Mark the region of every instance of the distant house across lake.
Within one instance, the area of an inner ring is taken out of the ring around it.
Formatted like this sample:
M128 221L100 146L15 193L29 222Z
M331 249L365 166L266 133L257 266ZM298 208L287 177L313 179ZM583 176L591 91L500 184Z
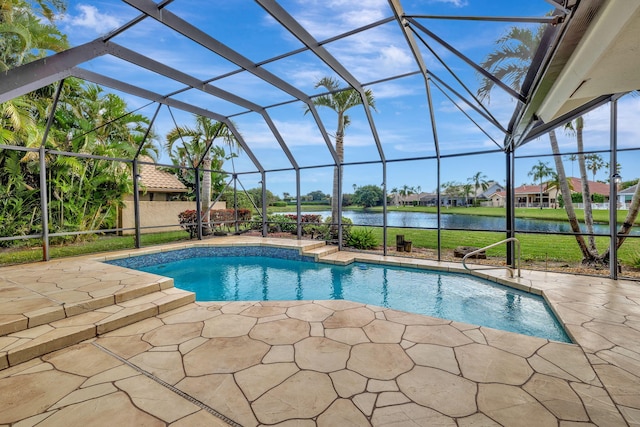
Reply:
M539 207L554 208L559 208L560 206L558 199L561 190L556 186L543 184L542 189L542 201L541 196L540 185L522 185L514 189L516 207ZM609 184L591 181L587 181L591 195L600 195L608 207L609 189ZM496 207L505 207L506 191L498 191L489 196L491 206ZM571 192L580 194L582 190L582 182L579 178L571 177L567 179L569 180ZM574 206L580 209L583 204L579 203ZM595 209L600 206L594 205Z

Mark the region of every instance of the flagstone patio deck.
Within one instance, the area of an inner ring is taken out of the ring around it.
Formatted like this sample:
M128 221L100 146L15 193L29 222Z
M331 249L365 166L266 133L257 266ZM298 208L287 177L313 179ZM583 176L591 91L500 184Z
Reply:
M125 425L345 426L349 425L404 426L640 426L640 283L526 270L521 279L509 280L503 271L483 271L480 276L543 294L577 344L565 344L466 324L345 301L195 302L191 293L174 288L171 280L98 262L99 257L95 256L0 268L0 425L22 426ZM195 244L294 246L327 262L346 263L354 259L457 271L461 265L345 252L313 242L234 237L217 239ZM112 257L159 251L148 249L108 255ZM180 248L186 245L167 245L162 250Z

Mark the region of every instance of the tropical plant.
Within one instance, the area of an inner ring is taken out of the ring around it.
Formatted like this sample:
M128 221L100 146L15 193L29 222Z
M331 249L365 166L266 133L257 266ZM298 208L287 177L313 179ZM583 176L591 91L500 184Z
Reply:
M465 207L468 207L468 199L472 189L472 184L469 182L463 184L462 187L465 199Z
M486 175L479 171L475 173L472 177L468 178L468 182L473 185L474 191L473 205L477 205L477 195L480 188L484 191L489 187L489 183L488 183Z
M335 139L335 148L338 164L334 169L333 183L331 204L332 210L331 222L333 231L337 230L338 219L340 214L338 207L340 190L338 186L342 181L342 165L344 162L344 139L345 131L351 122L350 117L345 113L350 109L366 102L366 108L372 107L375 111L375 100L372 91L368 89L365 92L365 100L362 99L359 92L354 89L347 89L341 90L337 79L328 77L323 77L316 83L315 88L323 87L329 93L318 96L312 100L315 106L329 108L337 113L338 118ZM310 111L308 107L305 110L305 115Z
M494 52L489 53L481 65L485 69L489 71L501 81L506 83L515 90L520 91L522 83L529 70L529 66L538 48L544 30L544 26L539 26L535 31L529 28L511 27L507 33L495 42L498 47ZM491 92L495 85L494 81L483 76L481 80L481 84L477 92L480 99L485 99L489 102Z
M534 181L538 181L539 185L540 193L540 209L544 208L543 207L543 186L545 182L544 179L549 176L553 175L553 170L549 167L547 163L539 160L537 164L534 165L528 175L529 176L533 177ZM560 178L557 179L560 180Z
M596 181L596 175L599 170L606 166L601 155L593 153L593 154L585 155L586 167L593 175L593 181Z
M52 22L56 10L61 12L66 9L65 2L61 0L55 0L50 2L36 1L40 8L39 13L34 7L34 3L23 0L1 0L0 5L0 71L4 71L46 56L49 51L59 52L69 47L67 39Z
M366 250L376 248L379 244L378 240L374 234L372 229L366 228L358 228L352 230L346 243L347 247L352 247L356 249Z
M203 216L207 217L206 213L211 209L212 183L212 174L216 174L219 179L224 179L219 173L223 162L228 159L234 157L233 150L239 150L240 146L235 136L224 123L215 121L207 117L195 115L195 126L176 126L166 134L166 148L174 164L184 167L200 168L202 172L197 179L201 181L200 205ZM213 145L213 144L218 137L224 146ZM226 155L223 146L229 150L230 154ZM175 143L183 143L179 146Z

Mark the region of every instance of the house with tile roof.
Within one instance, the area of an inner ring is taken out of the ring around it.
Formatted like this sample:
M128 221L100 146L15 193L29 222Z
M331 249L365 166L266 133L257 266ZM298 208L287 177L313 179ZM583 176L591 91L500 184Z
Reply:
M515 207L541 207L559 207L558 198L560 190L557 186L542 184L542 200L541 197L541 190L540 185L522 185L514 189L515 199ZM589 189L591 194L601 194L607 201L609 193L609 184L592 181L588 181ZM492 207L505 207L506 191L498 191L489 196ZM581 193L582 181L578 178L568 177L569 187L572 193Z
M139 166L139 175L140 201L167 201L178 200L183 195L189 191L188 189L175 175L160 169L154 165L142 163ZM145 161L152 161L149 159L142 159Z
M178 215L186 210L195 209L195 202L183 199L189 190L174 174L160 169L155 164L140 163L138 169L141 230L142 233L149 233L180 230ZM135 216L133 204L134 198L132 194L124 196L124 204L119 213L118 227L127 229L121 232L125 235L134 233ZM226 202L216 202L212 209L226 209ZM151 158L141 158L141 162L152 162Z

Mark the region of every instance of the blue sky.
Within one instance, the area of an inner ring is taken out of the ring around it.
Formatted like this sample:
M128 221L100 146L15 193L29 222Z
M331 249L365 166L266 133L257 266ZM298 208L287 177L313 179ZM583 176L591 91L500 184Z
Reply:
M301 43L282 28L253 1L241 0L218 2L191 0L175 0L167 9L253 61L257 62L301 48ZM433 156L435 152L423 81L419 75L368 86L376 98L375 124L387 160ZM363 84L418 70L396 22L391 22L324 46ZM203 80L234 71L238 67L149 18L113 41ZM318 40L324 40L393 15L386 0L287 0L279 3ZM438 88L433 87L433 104L442 155L493 150L504 140L501 132L467 107L460 104L488 133L482 133ZM263 119L257 113L241 114L243 108L192 89L175 97L232 118L246 141L266 170L291 167ZM140 13L120 0L72 1L66 15L60 18L59 24L74 46L92 40L127 22ZM315 124L299 101L268 109L269 113L299 164L305 166L331 164L331 157ZM541 16L552 7L545 1L414 0L402 2L407 14L510 16ZM507 23L419 19L420 23L447 41L474 61L479 62L496 47L494 42L513 25ZM322 77L336 75L311 53L302 53L264 66L267 70L311 95L319 92L313 85ZM102 57L87 63L83 67L162 94L181 89L182 85L113 57ZM447 158L442 161L442 181L464 182L478 171L500 182L504 181L505 159L502 153ZM262 106L288 102L292 97L244 71L218 80L213 84ZM345 162L365 162L380 159L363 109L355 108L349 111L351 122L345 136ZM436 187L436 165L433 159L407 162L390 162L387 167L387 189L409 185L433 192ZM585 116L585 145L587 150L607 149L609 145L609 107L605 106ZM636 124L640 106L640 98L628 96L620 100L619 147L634 147L640 136ZM518 154L534 157L516 160L516 184L532 183L528 173L539 159L553 165L553 158L537 157L551 152L547 137L525 145ZM344 167L344 192L351 192L353 185L382 184L382 167L378 164ZM301 173L301 190L303 194L319 189L327 193L331 191L332 167L303 169ZM427 37L430 44L473 92L477 89L480 80L470 67ZM516 103L496 88L487 107L505 127ZM267 174L267 187L276 194L295 193L295 175L293 171ZM422 52L431 71L462 93L462 88L424 47ZM619 154L624 179L637 178L637 153ZM225 170L243 172L256 170L246 154L241 153L235 161L225 163ZM161 138L175 125L167 109L163 107L154 126ZM320 109L320 115L329 134L335 133L336 117L332 111ZM559 130L561 149L566 152L574 151L575 141ZM190 114L172 108L176 122L181 125L193 122ZM260 176L253 174L240 177L245 188L257 187ZM132 109L144 106L148 101L121 93ZM157 106L151 105L140 111L151 118ZM600 170L595 179L606 180L607 170ZM571 175L572 163L566 162L567 173ZM165 153L159 161L170 163Z

